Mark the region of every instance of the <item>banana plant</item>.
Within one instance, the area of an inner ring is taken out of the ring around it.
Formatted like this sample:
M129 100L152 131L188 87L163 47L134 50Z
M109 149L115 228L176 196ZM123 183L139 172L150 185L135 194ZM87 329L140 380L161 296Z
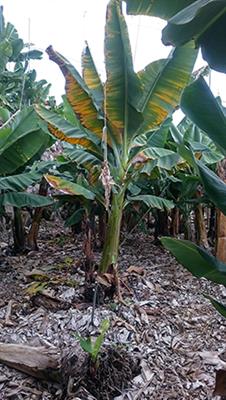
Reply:
M118 0L111 0L107 7L104 48L105 52L106 82L102 82L96 68L87 44L82 56L82 64L83 72L82 77L78 72L68 61L50 46L47 50L50 59L58 65L66 80L65 90L69 110L64 119L42 107L37 107L37 112L48 124L49 131L56 137L76 146L76 150L82 148L87 158L87 163L92 161L103 167L100 175L105 194L100 200L104 203L108 213L108 223L105 243L99 271L106 272L110 265L117 263L119 247L120 230L123 208L131 201L144 201L149 204L160 208L170 206L165 200L146 196L132 197L127 197L128 186L140 172L140 166L144 166L149 159L158 158L154 150L147 147L146 138L143 145L137 142L139 138L151 136L177 107L183 90L188 83L197 56L197 52L191 43L172 51L167 59L158 60L149 64L141 71L135 74L127 27L122 11L122 2Z

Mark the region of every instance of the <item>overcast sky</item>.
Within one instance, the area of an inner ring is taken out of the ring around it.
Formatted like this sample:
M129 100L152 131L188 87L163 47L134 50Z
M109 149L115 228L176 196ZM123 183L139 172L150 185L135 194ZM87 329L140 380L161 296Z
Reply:
M51 44L54 48L68 59L80 70L80 59L85 40L89 43L93 56L99 71L103 77L104 66L103 47L104 29L106 6L109 0L14 0L0 0L0 4L4 5L4 12L5 20L13 23L24 41L28 42L30 36L30 41L34 43L35 47L43 51ZM129 16L127 19L134 57L135 67L138 70L150 62L168 55L170 48L164 46L161 42L161 31L165 23L161 19L146 17L135 17ZM44 56L44 60L35 64L39 79L45 79L52 84L51 94L54 94L59 100L64 91L64 82L60 70L53 62L49 61L47 56ZM215 72L212 75L212 89L217 96L219 93L226 102L226 76ZM199 56L197 67L205 64Z

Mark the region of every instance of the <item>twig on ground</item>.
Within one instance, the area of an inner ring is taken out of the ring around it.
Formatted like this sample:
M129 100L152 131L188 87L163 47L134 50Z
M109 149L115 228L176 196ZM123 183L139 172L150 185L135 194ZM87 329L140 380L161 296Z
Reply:
M6 311L4 324L5 326L9 326L9 327L14 325L14 324L11 319L12 310L13 300L10 300L8 303Z

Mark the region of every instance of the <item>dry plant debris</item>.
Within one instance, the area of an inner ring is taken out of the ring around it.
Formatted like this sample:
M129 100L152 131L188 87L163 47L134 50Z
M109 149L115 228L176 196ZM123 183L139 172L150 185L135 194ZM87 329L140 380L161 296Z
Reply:
M152 237L139 234L129 237L122 248L119 263L123 303L110 300L96 309L94 319L94 326L90 324L93 305L83 301L84 273L81 268L82 250L82 241L79 236L72 238L71 233L63 233L60 226L56 227L43 223L39 253L32 252L25 257L0 256L0 279L0 342L22 344L33 346L54 346L63 353L66 349L73 350L77 343L73 334L77 332L84 336L95 335L102 320L108 318L112 324L105 341L105 346L120 346L129 356L140 360L140 372L131 382L114 400L140 400L144 399L161 400L208 400L221 398L214 395L216 370L226 370L225 349L226 323L203 297L202 291L226 299L226 291L224 287L217 287L204 280L198 281L182 268L163 248L152 245ZM23 400L56 400L62 398L62 392L60 384L40 381L0 363L0 399ZM82 384L73 395L68 394L63 398L73 400L96 400L95 395L89 392ZM32 295L27 291L32 283L37 283L41 273L45 284L44 290ZM215 393L219 395L222 385L218 377ZM46 301L34 301L41 297ZM95 252L96 262L100 255ZM38 276L32 275L35 269Z

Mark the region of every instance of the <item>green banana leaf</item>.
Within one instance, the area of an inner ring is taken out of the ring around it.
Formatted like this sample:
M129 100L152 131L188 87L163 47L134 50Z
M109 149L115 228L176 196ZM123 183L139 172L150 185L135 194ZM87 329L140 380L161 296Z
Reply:
M225 0L125 0L127 4L127 13L136 15L141 14L145 15L156 16L168 20L168 25L163 29L162 39L164 44L169 44L175 47L183 45L191 40L195 40L196 44L201 47L203 57L212 68L222 72L226 72L225 35L226 37L226 4Z
M114 0L110 0L107 9L105 32L105 60L107 79L105 87L106 93L106 102L105 106L108 119L113 128L112 134L115 143L123 143L125 149L128 149L128 139L136 132L142 121L142 116L134 106L134 98L140 94L140 83L138 78L133 69L133 64L132 55L127 28L122 12L120 2Z
M162 237L161 241L165 248L170 251L181 265L182 265L195 276L200 278L202 277L214 282L226 285L226 264L221 262L211 255L206 251L200 247L191 242L184 240L180 240L172 238L166 237Z
M0 155L8 148L14 144L14 143L28 134L38 130L40 127L39 123L34 111L33 106L22 109L22 111L17 111L0 129Z
M125 0L127 7L127 13L134 15L146 15L153 16L168 20L170 18L187 6L195 2L197 0Z
M34 207L32 208L48 206L53 204L53 200L47 197L35 194L22 192L7 192L9 193L0 194L0 207L8 205L11 206L19 208L28 206L29 207Z
M209 300L216 310L225 318L226 318L226 306L219 302L217 300L206 294L204 294L204 297Z
M129 204L133 202L143 202L149 207L160 209L164 209L164 208L168 209L172 209L174 207L174 203L171 201L157 196L151 195L139 195L137 196L127 196L126 202L125 203L125 207Z
M214 143L210 137L196 125L192 122L186 117L185 117L176 128L172 123L170 128L171 134L173 138L177 145L183 143L191 149L195 153L201 153L201 160L204 164L215 164L224 158L224 155L219 151Z
M66 120L70 123L75 127L80 127L80 123L76 115L73 110L72 106L71 105L67 99L66 95L62 95L63 105L63 114Z
M19 38L17 31L14 26L10 23L5 24L4 18L3 15L3 7L1 7L0 12L0 35L1 39L0 44L0 72L4 72L6 65L9 61L14 61L17 57L21 51L23 49L24 45L23 41Z
M226 214L226 184L212 171L202 163L198 161L197 160L197 164L199 171L200 176L206 193L208 197L216 206L218 208L222 211L225 216Z
M67 158L73 162L76 162L77 165L80 165L89 170L95 165L100 165L103 160L101 160L94 155L90 152L83 150L85 149L79 149L73 148L71 149L66 149L65 148L64 153Z
M27 172L29 173L24 173L16 175L0 178L0 192L1 190L8 191L22 191L36 182L40 181L41 175L40 173L34 172Z
M162 36L163 43L168 45L179 46L184 44L192 39L199 45L201 45L202 53L204 58L212 68L222 72L226 72L225 40L226 28L226 2L221 0L197 0L171 18L163 31Z
M0 107L0 118L1 122L5 123L8 119L9 121L10 115L10 113L6 107Z
M174 142L178 145L183 145L183 134L180 129L173 124L171 124L170 129L170 133Z
M151 147L159 147L163 148L166 144L169 134L169 128L172 122L171 118L169 117L161 124L160 128L155 131L150 135L151 134L147 133L147 145Z
M181 109L190 119L192 121L210 137L214 143L218 146L220 150L226 152L226 118L223 110L218 101L214 97L212 93L204 79L205 78L200 77L188 86L184 91L181 100Z
M6 175L7 174L11 174L16 171L20 167L27 164L36 154L44 151L46 147L48 147L50 137L48 133L46 133L35 112L33 107L28 107L17 113L16 115L0 128L0 174Z
M191 3L188 7L184 7L169 20L167 25L163 32L163 42L166 44L170 44L174 46L179 46L193 39L197 40L216 20L221 14L225 7L225 2L220 0L198 0Z
M180 156L176 153L174 151L162 148L155 147L151 147L151 148L144 149L143 153L146 158L147 156L147 159L157 160L157 166L160 168L167 169L165 170L170 170L181 160Z
M69 227L74 225L81 221L83 217L85 210L84 208L79 208L81 209L76 210L72 215L65 220L65 224L64 225L65 227Z

